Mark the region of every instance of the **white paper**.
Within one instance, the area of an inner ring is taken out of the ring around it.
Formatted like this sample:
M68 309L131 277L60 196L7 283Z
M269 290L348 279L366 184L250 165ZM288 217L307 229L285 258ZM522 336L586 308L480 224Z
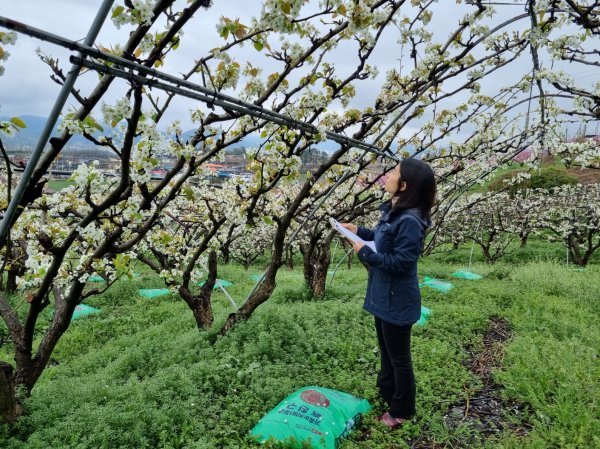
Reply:
M371 248L375 252L377 252L374 241L365 241L359 237L354 233L343 227L340 222L331 217L330 218L330 222L333 228L335 229L348 239L353 242L359 242L364 244Z

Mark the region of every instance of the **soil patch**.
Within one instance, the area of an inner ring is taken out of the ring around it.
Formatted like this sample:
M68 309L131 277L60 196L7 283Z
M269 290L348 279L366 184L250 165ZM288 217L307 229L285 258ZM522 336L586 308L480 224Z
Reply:
M600 183L600 169L589 168L587 169L574 168L570 168L566 171L571 175L577 177L579 184L596 184Z
M500 394L502 387L493 381L492 376L493 370L501 368L504 357L504 345L511 335L509 323L502 317L491 317L489 325L483 339L483 349L479 352L468 350L470 357L465 363L468 368L481 379L483 387L471 396L452 405L444 417L445 425L450 429L465 427L471 431L462 434L461 441L452 442L451 447L470 447L476 443L481 443L489 437L508 431L521 436L525 436L531 427L525 420L525 416L530 412L525 405L516 402L503 399ZM413 449L436 449L449 446L426 440L424 434L416 440L407 442Z

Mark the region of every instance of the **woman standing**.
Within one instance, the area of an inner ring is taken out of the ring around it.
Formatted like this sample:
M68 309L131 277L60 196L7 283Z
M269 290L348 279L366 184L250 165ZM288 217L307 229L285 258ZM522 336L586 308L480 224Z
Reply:
M436 185L433 170L425 163L413 157L402 160L388 176L385 183L385 189L392 198L381 206L382 216L375 229L371 230L348 223L341 224L365 241L374 240L377 252L360 243L352 244L360 259L370 266L364 309L375 316L375 325L381 356L381 367L377 380L380 394L390 409L377 418L390 428L396 428L415 414L415 402L416 388L410 352L411 326L420 319L421 301L417 270L418 259L422 248L426 228L431 225L430 216L436 193Z

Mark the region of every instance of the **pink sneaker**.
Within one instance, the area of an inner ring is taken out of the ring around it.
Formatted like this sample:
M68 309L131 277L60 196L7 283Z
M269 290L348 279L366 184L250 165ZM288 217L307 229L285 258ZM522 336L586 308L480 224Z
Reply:
M397 428L403 424L406 420L407 419L400 418L396 418L392 416L391 416L389 412L385 412L384 414L379 417L378 416L378 420L388 427L388 428L393 429Z

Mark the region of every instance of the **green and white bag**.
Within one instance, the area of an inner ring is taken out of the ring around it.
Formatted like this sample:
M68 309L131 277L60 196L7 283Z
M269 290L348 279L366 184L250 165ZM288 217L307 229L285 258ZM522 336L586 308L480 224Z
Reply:
M367 413L371 408L369 402L346 393L321 387L307 386L293 393L287 397L261 419L250 432L260 443L264 443L271 439L292 444L299 449L306 441L315 449L336 449L339 444L361 420L363 414Z

